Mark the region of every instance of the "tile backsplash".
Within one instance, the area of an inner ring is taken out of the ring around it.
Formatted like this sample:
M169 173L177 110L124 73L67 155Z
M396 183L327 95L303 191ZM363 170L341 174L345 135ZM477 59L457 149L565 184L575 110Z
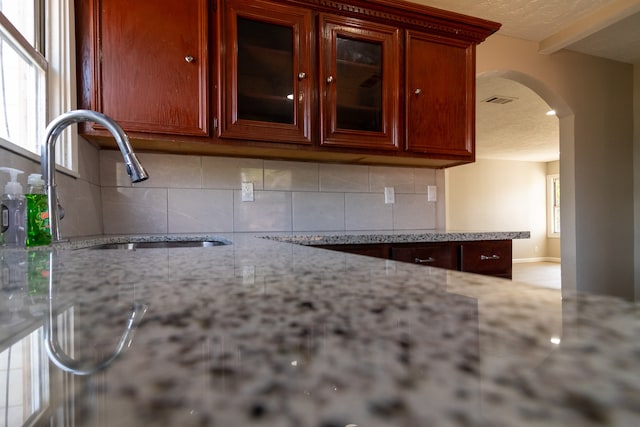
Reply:
M150 180L137 184L130 184L120 153L113 151L100 151L100 179L102 191L104 234L151 233L243 232L247 231L270 232L384 230L406 230L442 228L440 216L443 194L438 194L438 202L427 202L427 185L439 185L443 172L430 169L329 164L252 159L140 153L139 157L151 176ZM242 182L252 182L254 190L254 202L241 201L241 186ZM385 204L383 187L395 187L395 204ZM440 184L437 190L443 192Z

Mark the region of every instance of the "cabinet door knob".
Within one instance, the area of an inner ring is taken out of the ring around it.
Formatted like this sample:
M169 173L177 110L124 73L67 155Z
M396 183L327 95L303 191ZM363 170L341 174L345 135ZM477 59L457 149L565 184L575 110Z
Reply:
M195 61L195 58L192 56L190 55L186 55L188 56L184 56L186 57L184 58L187 63L191 63Z
M423 92L422 91L420 88L416 88L418 89L415 89L414 93L417 95L419 95Z
M307 76L308 75L304 72L300 72L298 75L299 80L302 80L306 78Z
M329 84L334 82L334 77L330 75L330 76L327 77L326 82L329 83Z
M429 257L425 259L417 258L417 256L414 260L415 263L420 264L424 264L431 263L435 262L435 259L433 257Z
M499 260L500 258L500 256L494 254L489 256L485 255L481 255L480 258L482 260Z

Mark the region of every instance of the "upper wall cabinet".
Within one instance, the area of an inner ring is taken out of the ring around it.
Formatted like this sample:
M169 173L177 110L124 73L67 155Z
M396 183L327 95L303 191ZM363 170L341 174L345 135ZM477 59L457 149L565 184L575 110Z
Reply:
M113 118L126 130L181 135L208 135L210 119L208 105L209 94L208 13L208 0L177 2L170 0L90 0L76 2L76 24L78 29L79 89L81 107L97 110Z
M312 15L311 10L255 0L229 0L224 2L223 18L221 24L223 39L222 59L223 69L222 99L224 105L220 136L226 138L287 142L311 144L311 112L313 72L311 58L311 27Z
M319 89L321 109L321 131L320 144L326 146L337 146L387 150L399 150L399 130L400 40L400 32L399 28L346 17L322 14L320 18L320 64Z
M408 151L442 157L473 161L475 157L474 147L475 123L475 67L474 46L469 42L413 31L406 31L406 129L407 133L406 146Z
M165 152L224 155L366 164L445 167L471 162L475 160L475 47L501 26L496 23L399 0L349 0L342 2L319 0L136 0L87 0L75 2L78 69L79 107L101 111L120 123L138 148ZM84 122L79 128L86 137L111 148L115 145L106 130Z

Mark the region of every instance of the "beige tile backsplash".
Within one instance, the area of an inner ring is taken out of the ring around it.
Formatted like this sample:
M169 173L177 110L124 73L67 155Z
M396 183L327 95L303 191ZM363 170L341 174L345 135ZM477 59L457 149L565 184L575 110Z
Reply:
M168 233L168 200L166 188L102 187L103 225L105 234Z
M233 190L189 189L180 189L168 188L168 229L169 233L224 232L233 229Z
M157 233L240 232L275 232L435 229L439 226L437 204L443 203L444 189L438 188L438 202L428 202L426 198L427 185L436 185L436 176L444 172L429 169L310 163L238 158L204 157L192 155L174 155L143 153L138 155L151 177L147 182L130 184L120 153L112 151L100 151L100 177L102 185L102 212L105 234ZM241 201L241 182L253 182L255 200L250 202ZM395 204L384 204L384 187L395 187Z

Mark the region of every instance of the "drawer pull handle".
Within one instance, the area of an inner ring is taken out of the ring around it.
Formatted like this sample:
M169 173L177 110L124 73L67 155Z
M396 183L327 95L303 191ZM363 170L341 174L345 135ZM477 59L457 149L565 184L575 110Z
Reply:
M494 254L494 255L489 256L483 255L480 256L481 261L482 260L499 260L500 258L500 256Z
M425 259L417 258L417 256L414 260L415 263L420 264L424 264L431 263L435 262L435 259L433 257L429 257Z

